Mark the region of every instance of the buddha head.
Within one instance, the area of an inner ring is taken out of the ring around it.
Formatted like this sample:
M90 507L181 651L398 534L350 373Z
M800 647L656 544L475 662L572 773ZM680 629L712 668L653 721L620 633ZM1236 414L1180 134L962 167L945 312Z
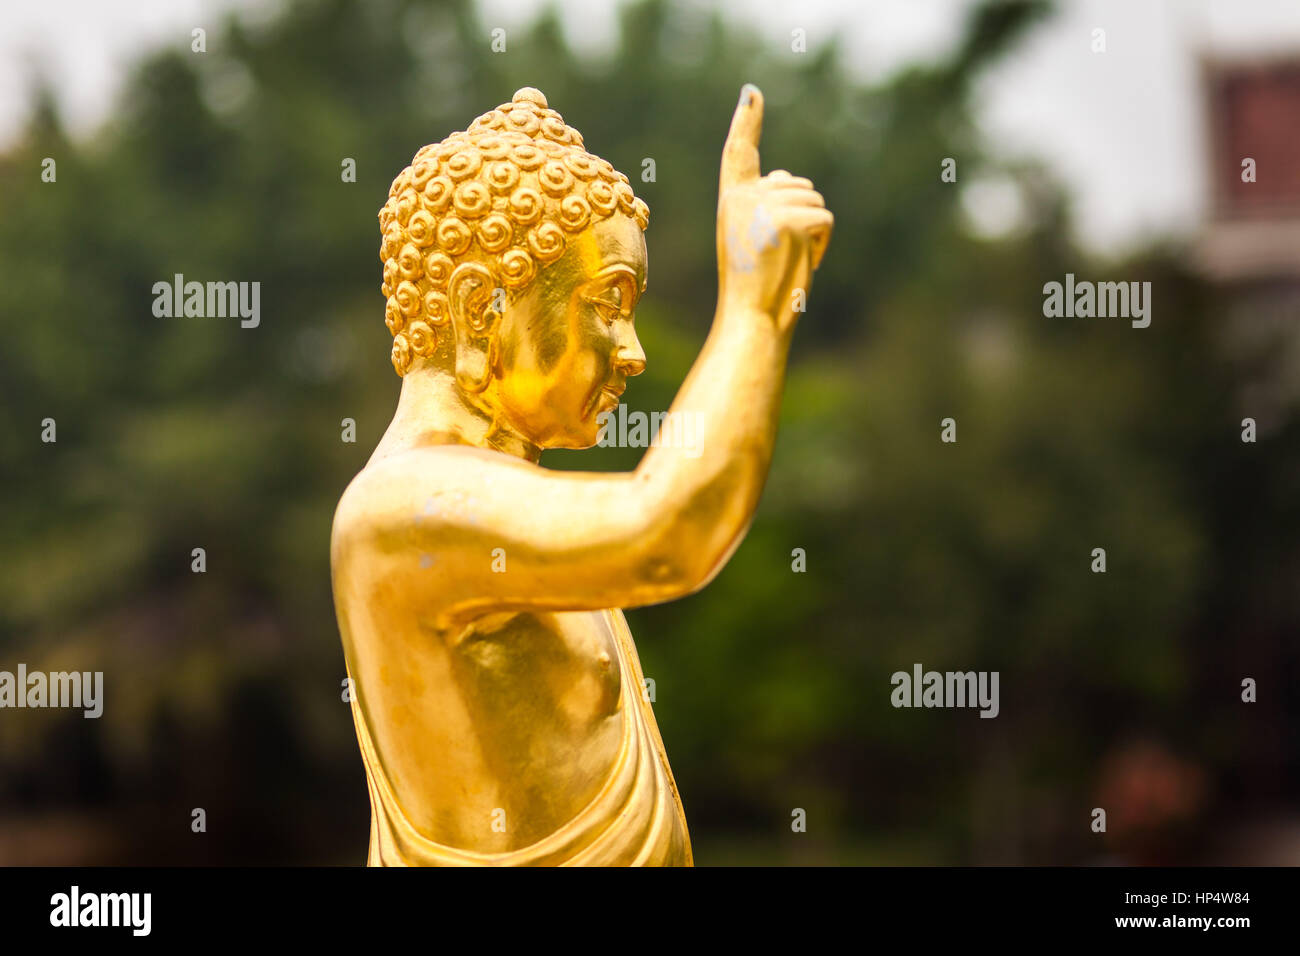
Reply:
M419 150L410 165L397 176L379 216L386 324L393 336L392 361L399 376L430 373L449 378L466 401L539 448L585 448L597 443L600 413L616 407L628 377L641 373L646 362L633 326L633 311L646 283L647 205L634 195L627 176L584 149L582 136L553 111L540 91L524 87L508 102L477 118L468 129Z

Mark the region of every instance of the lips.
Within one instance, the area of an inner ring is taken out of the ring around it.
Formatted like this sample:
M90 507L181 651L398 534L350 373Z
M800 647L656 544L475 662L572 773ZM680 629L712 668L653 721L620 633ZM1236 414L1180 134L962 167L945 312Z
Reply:
M620 404L623 389L607 385L601 388L597 394L592 407L593 412L611 411Z

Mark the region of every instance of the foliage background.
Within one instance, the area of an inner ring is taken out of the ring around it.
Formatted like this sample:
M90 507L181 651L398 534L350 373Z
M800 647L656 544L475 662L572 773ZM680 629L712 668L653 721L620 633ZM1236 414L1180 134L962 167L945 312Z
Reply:
M228 20L196 55L185 36L141 62L112 119L91 139L70 141L46 93L25 136L0 163L0 668L104 670L107 701L100 721L51 710L0 713L0 863L358 863L364 859L369 809L348 708L339 700L343 663L330 595L328 542L333 506L386 427L398 394L379 293L377 209L410 156L530 84L650 203L650 288L637 317L650 368L627 391L633 409L664 410L704 339L716 289L713 230L718 154L741 83L757 82L768 102L763 164L811 176L837 217L836 232L796 340L773 473L750 535L712 586L685 601L629 612L701 863L915 863L1260 862L1259 841L1300 861L1296 624L1300 471L1294 402L1273 409L1255 445L1239 440L1250 394L1283 374L1276 341L1226 349L1224 293L1200 281L1177 240L1122 262L1091 262L1068 241L1072 201L1039 163L991 159L972 121L973 83L1051 9L1039 2L982 3L950 59L867 86L855 81L833 38L797 56L700 7L645 0L625 8L617 47L594 59L573 52L552 13L492 54L488 27L465 0L297 0L271 22ZM1153 325L1042 318L1042 284L1067 274L1153 281ZM889 675L913 665L1001 672L1001 716L891 708ZM154 318L151 286L174 275L262 282L262 324ZM1024 228L996 241L977 237L963 215L961 188L985 175L1014 178L1028 207ZM545 456L552 468L633 468L638 450L601 449ZM959 158L959 185L939 181L941 158ZM1109 807L1109 833L1089 831L1092 807ZM1259 703L1240 703L1242 677L1260 681ZM1109 573L1089 573L1092 548L1107 548ZM943 417L958 419L959 442L938 441ZM190 550L206 548L208 573L190 573ZM45 156L57 158L57 185L39 182ZM208 833L191 833L191 808L207 809ZM43 418L57 419L57 444L39 441ZM808 810L808 833L790 832L794 807ZM808 573L791 573L791 549L807 550ZM357 420L357 444L340 442L342 418ZM356 158L357 183L340 182L342 158ZM656 159L656 182L640 182L643 157Z

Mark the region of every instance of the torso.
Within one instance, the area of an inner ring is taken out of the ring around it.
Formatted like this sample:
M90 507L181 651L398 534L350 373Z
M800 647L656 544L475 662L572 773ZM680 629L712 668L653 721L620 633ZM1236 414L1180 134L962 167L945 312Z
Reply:
M363 709L393 788L411 822L431 839L450 846L486 852L509 850L530 844L574 817L593 797L612 768L622 737L620 678L611 630L601 613L491 615L472 624L452 642L420 631L406 639L375 640L354 632L349 667L357 681ZM365 694L379 682L378 694Z
M624 745L625 721L655 722L648 705L639 699L639 676L623 673L631 646L620 654L618 628L627 629L619 611L488 614L447 635L420 621L431 616L399 613L385 599L385 575L372 581L372 600L339 615L349 673L355 682L354 695L390 787L407 820L423 836L444 846L484 853L508 852L537 842L580 815L610 777ZM670 792L676 817L681 808L662 751L652 755ZM680 842L687 840L682 818Z
M382 551L375 545L372 553L333 553L336 605L372 802L371 862L376 862L378 832L404 832L406 849L388 852L394 862L440 862L443 852L498 855L500 860L691 863L684 815L650 705L643 699L640 666L622 611L492 611L453 621L443 612L449 597L439 594L438 554L415 556L399 546ZM543 853L561 832L570 835L569 849Z

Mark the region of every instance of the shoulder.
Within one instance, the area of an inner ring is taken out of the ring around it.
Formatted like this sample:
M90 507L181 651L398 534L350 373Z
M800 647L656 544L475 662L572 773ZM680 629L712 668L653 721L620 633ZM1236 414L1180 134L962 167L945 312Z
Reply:
M402 451L373 460L354 477L341 496L334 516L332 539L334 549L372 535L396 523L410 522L427 513L436 512L444 517L456 513L438 506L449 498L470 505L495 488L507 488L528 474L542 471L541 466L495 451L471 446L437 445Z

